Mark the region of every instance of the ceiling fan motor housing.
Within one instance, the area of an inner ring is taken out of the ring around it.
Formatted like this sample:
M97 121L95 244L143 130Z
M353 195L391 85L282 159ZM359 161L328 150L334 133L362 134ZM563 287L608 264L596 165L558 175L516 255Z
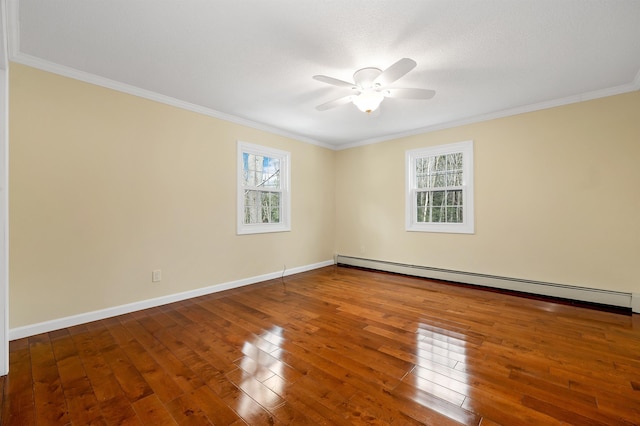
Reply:
M354 73L353 78L356 84L360 90L371 88L374 86L374 81L383 71L377 68L370 67L368 68L364 68L359 70Z

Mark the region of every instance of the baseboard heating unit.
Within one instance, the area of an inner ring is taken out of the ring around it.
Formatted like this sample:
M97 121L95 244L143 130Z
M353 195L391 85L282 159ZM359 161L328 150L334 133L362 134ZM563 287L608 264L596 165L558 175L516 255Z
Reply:
M537 281L466 272L421 266L411 265L385 261L338 255L336 259L337 264L413 276L461 283L531 294L598 304L630 309L632 308L632 294L621 292L581 287L561 284Z

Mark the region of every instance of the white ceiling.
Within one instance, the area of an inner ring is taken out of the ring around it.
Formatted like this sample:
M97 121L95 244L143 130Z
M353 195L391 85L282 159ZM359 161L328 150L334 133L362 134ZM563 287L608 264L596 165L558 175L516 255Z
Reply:
M9 38L11 60L218 117L338 149L459 124L640 89L640 0L276 0L8 0ZM352 72L367 66L384 69L403 57L413 58L418 66L392 86L436 89L432 100L385 99L377 116L369 117L350 104L319 113L314 106L348 94L350 89L334 87L312 79L317 73L352 82Z

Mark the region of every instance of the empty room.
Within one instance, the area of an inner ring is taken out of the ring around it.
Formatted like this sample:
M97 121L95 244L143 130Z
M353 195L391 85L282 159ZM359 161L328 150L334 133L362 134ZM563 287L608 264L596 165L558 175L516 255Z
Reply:
M307 0L0 0L0 425L36 425L640 425L640 191L640 0L359 0L329 1Z

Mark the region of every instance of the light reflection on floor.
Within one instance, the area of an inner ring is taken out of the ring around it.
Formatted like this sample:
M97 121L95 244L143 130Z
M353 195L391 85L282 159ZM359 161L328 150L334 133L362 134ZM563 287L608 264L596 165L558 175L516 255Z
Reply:
M427 324L419 324L416 333L416 366L408 376L402 379L420 390L436 396L458 406L463 404L470 391L470 387L467 381L467 375L463 372L466 361L467 341L453 337L450 331ZM444 415L448 416L452 413L430 406L431 409L438 411Z
M273 326L259 336L245 342L242 349L243 357L236 361L239 368L227 376L242 390L239 396L235 409L239 415L245 419L249 419L264 409L272 410L285 403L280 395L285 389L286 383L283 378L284 374L283 370L284 364L278 359L277 354L281 349L283 329L277 326Z
M467 341L451 336L451 331L426 324L419 324L416 331L415 352L415 367L402 380L416 388L415 402L422 403L423 399L417 392L424 392L460 407L469 393L470 389L464 369L466 362ZM227 376L241 389L234 408L243 419L250 419L257 415L264 415L265 411L271 412L285 403L283 397L287 387L285 365L279 358L284 340L282 327L274 326L261 334L245 342L242 349L244 356L236 361L238 368ZM455 420L455 414L440 406L428 405L429 408Z

